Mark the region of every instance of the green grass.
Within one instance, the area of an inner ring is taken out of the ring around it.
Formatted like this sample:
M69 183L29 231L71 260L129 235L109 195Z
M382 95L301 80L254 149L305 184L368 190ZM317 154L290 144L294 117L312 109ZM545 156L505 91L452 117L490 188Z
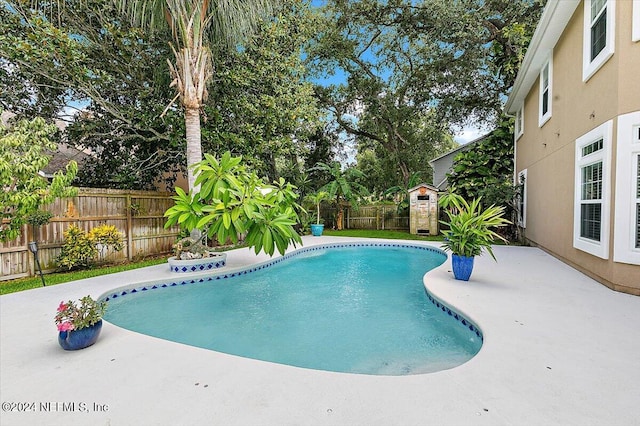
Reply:
M353 229L337 231L335 230L329 230L325 229L322 235L335 236L354 237L373 238L398 239L428 241L443 241L443 237L441 235L435 236L422 236L411 234L405 231L381 230L369 230Z
M166 258L157 258L117 265L77 271L47 274L43 275L47 286L59 284L77 280L140 268L159 264L166 263ZM42 282L40 276L38 275L34 277L24 278L0 282L0 295L6 294L42 287Z

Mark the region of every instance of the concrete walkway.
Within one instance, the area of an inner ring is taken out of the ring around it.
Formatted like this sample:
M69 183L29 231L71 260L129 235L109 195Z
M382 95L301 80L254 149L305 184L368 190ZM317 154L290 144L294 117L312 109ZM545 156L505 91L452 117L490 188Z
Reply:
M448 261L424 277L428 290L476 322L484 333L484 347L472 360L456 368L431 374L395 377L357 375L310 370L237 357L149 337L105 323L99 340L93 347L68 353L59 347L53 318L58 302L91 294L94 298L112 289L129 283L163 279L170 273L164 265L8 295L0 296L0 397L2 404L0 425L441 425L640 425L640 297L613 292L536 248L496 246L497 264L488 256L477 258L471 282L454 281ZM244 249L228 253L229 269L268 259ZM305 245L347 241L336 237L304 237Z

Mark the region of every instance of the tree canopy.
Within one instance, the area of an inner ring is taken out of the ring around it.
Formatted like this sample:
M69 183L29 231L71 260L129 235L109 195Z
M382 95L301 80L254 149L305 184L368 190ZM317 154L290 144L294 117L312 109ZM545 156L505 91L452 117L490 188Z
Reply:
M383 152L401 176L392 183L406 185L412 173L419 171L409 164L412 153L427 151L432 158L443 152L438 147L452 129L472 123L494 123L499 115L504 97L511 85L542 6L537 0L481 0L465 1L433 0L396 0L385 2L370 0L329 0L324 10L326 20L309 55L309 61L319 76L344 75L346 81L317 88L319 99L331 112L343 130L353 135L374 152Z

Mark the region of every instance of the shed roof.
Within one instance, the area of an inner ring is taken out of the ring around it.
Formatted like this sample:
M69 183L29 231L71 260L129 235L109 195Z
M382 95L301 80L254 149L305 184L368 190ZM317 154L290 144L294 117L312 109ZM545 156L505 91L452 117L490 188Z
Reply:
M424 183L422 183L408 190L408 192L412 192L422 187L426 187L426 188L436 192L438 192L438 189L434 186Z

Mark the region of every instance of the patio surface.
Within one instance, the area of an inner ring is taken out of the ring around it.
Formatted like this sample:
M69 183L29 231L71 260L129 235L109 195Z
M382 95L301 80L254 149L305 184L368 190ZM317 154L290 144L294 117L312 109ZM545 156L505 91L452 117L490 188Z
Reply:
M450 370L415 376L369 376L311 370L242 358L149 337L105 323L99 341L90 348L70 353L59 348L53 317L59 302L91 294L95 298L114 288L133 283L166 278L170 273L167 265L158 266L12 294L0 296L0 424L11 425L391 425L640 425L640 297L614 292L536 248L495 246L497 264L489 256L477 257L471 282L454 281L449 261L424 276L428 290L476 322L484 332L484 346L471 361ZM267 256L255 256L248 248L229 252L227 270L267 260ZM325 236L303 238L305 245L359 240Z

